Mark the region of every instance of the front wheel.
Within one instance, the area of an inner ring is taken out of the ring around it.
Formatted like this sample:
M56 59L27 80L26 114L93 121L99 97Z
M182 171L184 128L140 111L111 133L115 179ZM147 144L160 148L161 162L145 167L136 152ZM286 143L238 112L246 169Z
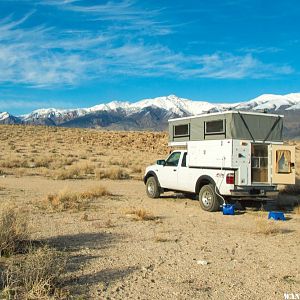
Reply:
M146 186L146 192L148 196L148 197L153 198L158 198L160 195L160 188L156 179L152 176L147 179Z
M204 185L200 190L199 195L199 199L200 205L203 210L211 212L218 211L220 207L220 202L215 190L214 186L211 184L207 184L209 185Z

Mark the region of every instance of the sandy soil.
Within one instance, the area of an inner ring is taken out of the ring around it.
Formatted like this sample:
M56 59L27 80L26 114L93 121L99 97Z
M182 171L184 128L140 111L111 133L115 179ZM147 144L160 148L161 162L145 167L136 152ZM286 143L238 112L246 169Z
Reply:
M7 176L0 179L0 186L4 187L0 192L0 203L14 203L30 211L32 235L34 239L46 241L56 248L66 251L69 255L68 272L65 276L64 285L79 299L284 299L284 292L300 293L300 214L287 213L288 221L276 223L282 231L272 235L257 233L257 212L251 210L232 216L223 216L221 212L208 213L201 210L197 201L169 194L160 199L155 200L147 198L143 181L81 180L53 180L41 177L21 177ZM66 188L76 191L83 191L101 184L109 189L115 195L95 200L86 211L72 212L52 212L41 208L41 204L47 195ZM154 219L137 221L129 212L132 208L144 209L153 215Z

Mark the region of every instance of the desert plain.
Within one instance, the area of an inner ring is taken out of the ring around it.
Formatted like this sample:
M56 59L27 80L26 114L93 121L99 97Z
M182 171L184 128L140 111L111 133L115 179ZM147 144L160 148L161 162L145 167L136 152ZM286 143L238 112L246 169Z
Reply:
M158 199L150 199L146 195L142 178L146 166L168 155L167 134L163 132L123 132L31 126L1 125L0 130L0 245L1 299L284 299L284 293L300 293L300 197L299 190L300 143L296 141L285 142L296 146L297 184L292 187L282 187L278 200L272 203L274 209L284 211L287 221L267 221L268 207L252 207L239 211L233 216L224 216L221 212L211 213L202 211L198 202L181 194L167 193Z

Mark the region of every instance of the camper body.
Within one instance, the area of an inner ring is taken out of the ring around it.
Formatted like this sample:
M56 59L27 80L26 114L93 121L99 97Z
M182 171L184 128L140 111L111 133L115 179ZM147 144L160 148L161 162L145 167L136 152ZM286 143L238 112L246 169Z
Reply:
M144 180L148 196L157 197L165 191L179 191L198 195L202 208L209 211L217 210L224 201L235 199L243 200L251 198L264 199L277 196L277 184L295 184L295 147L283 145L282 136L283 116L270 114L229 111L222 113L217 113L177 119L169 120L169 147L176 147L166 160L160 160L154 165L146 169Z

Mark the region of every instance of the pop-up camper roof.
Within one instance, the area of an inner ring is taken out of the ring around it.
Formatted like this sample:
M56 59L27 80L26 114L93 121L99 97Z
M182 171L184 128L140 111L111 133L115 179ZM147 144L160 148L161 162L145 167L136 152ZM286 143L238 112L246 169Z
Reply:
M252 140L258 142L282 142L283 116L279 115L262 113L238 111L227 111L225 112L206 114L182 118L172 119L169 120L169 142L171 143L191 141L216 140L225 139L231 139Z

